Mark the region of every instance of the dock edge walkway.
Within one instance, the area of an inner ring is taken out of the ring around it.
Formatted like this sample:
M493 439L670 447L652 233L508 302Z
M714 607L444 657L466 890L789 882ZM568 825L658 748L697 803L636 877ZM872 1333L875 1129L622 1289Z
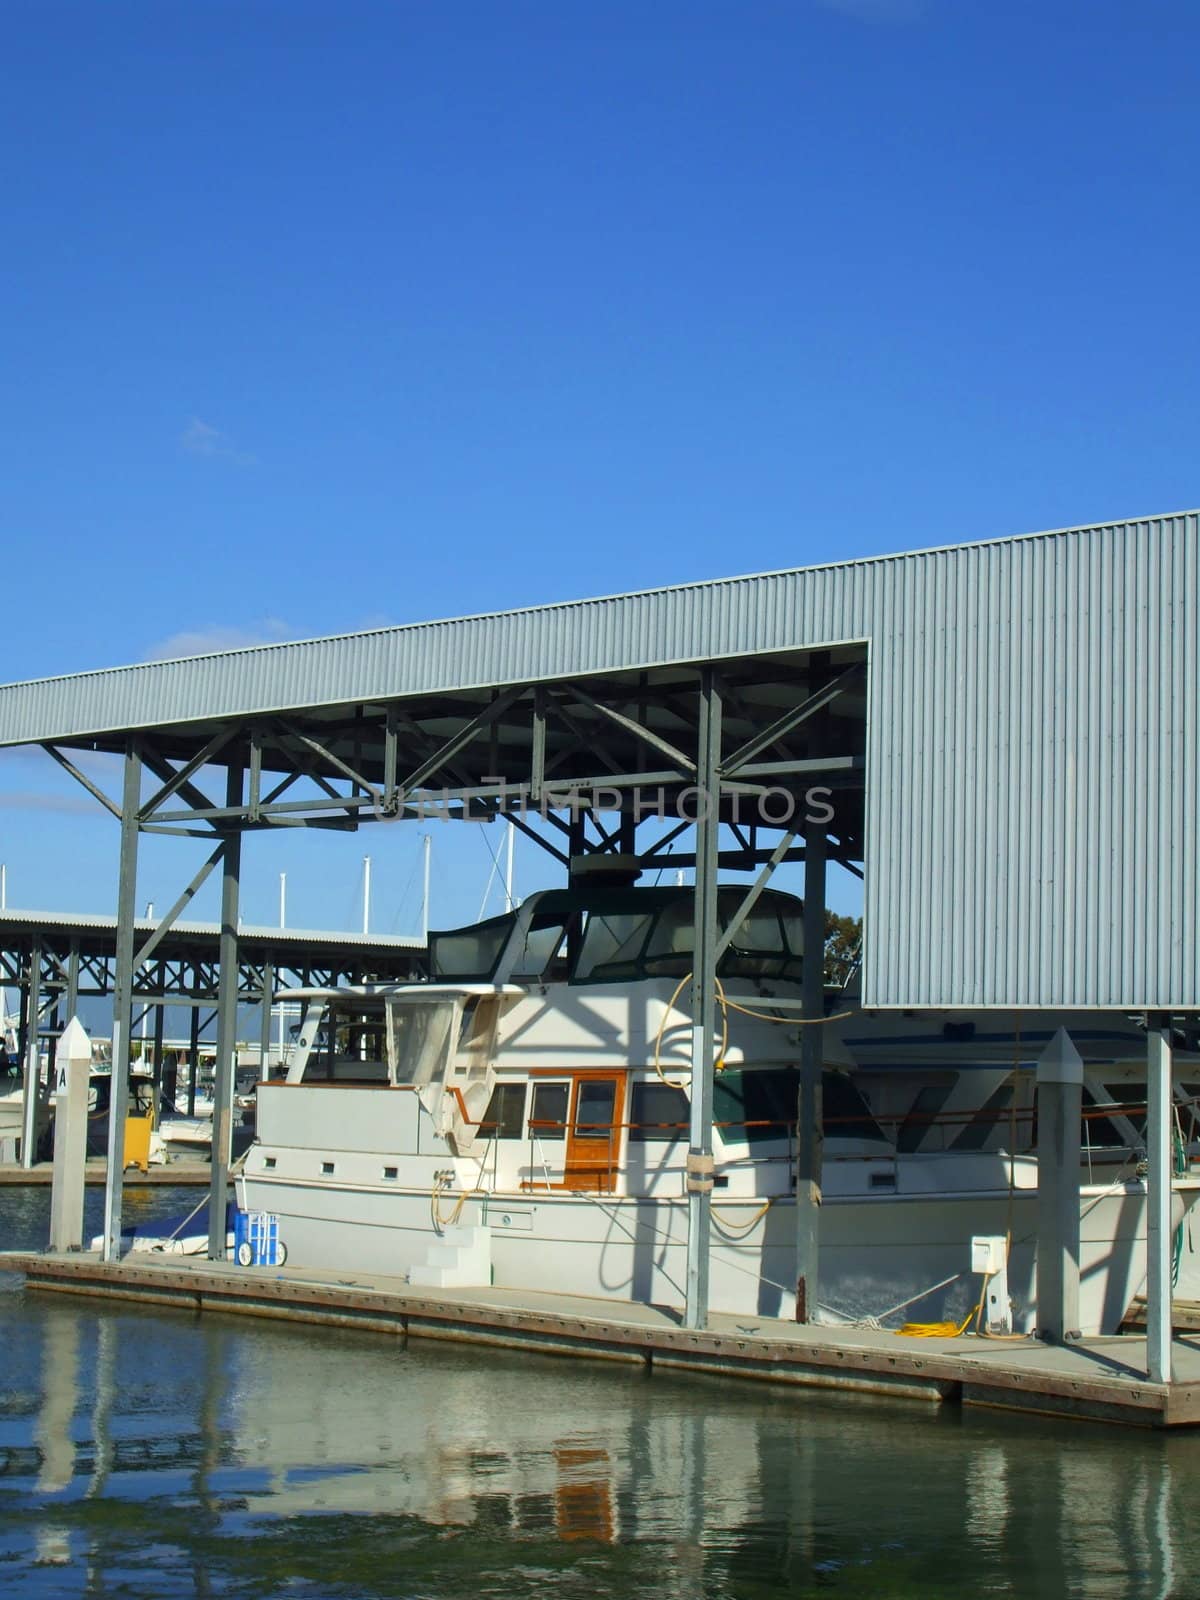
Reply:
M329 1270L238 1267L197 1257L140 1255L107 1264L91 1253L51 1254L0 1252L0 1271L22 1273L30 1289L116 1298L192 1310L243 1314L367 1329L400 1336L448 1339L588 1358L618 1360L702 1375L765 1381L1161 1429L1200 1425L1200 1339L1178 1336L1175 1348L1176 1381L1154 1385L1145 1376L1145 1341L1127 1334L1055 1348L1032 1339L1008 1343L958 1339L918 1339L860 1327L802 1326L763 1317L749 1322L717 1314L704 1332L681 1328L675 1314L662 1308L494 1288L419 1294L401 1279L361 1273L344 1280Z

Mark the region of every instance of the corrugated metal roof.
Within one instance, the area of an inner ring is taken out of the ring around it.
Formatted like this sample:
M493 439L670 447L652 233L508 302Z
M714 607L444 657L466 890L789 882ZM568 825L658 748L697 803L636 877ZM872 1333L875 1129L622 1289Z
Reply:
M987 551L1011 553L1061 540L1119 535L1121 529L1176 520L1160 517L1149 522L1069 530L696 583L502 612L85 672L0 686L0 746L307 708L448 692L861 640L877 632L881 612L918 577Z
M243 925L239 926L239 939L254 941L269 941L275 945L300 944L331 951L345 949L391 951L425 949L425 941L418 937ZM47 932L82 932L115 933L117 921L116 917L86 913L7 909L0 912L0 944L6 929L21 930L32 929ZM218 939L220 924L180 919L171 925L171 935ZM134 925L137 932L149 934L158 926L157 918L137 918Z
M65 677L0 689L0 744L605 672L867 640L870 659L864 999L869 1006L1035 1006L1200 1009L1200 952L1197 948L1200 719L1196 623L1200 584L1197 513L1187 513L423 625Z

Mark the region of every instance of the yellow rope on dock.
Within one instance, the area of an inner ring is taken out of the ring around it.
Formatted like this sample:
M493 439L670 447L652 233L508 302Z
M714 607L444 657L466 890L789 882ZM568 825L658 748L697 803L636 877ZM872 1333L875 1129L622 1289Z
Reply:
M921 1323L910 1322L903 1325L898 1331L903 1336L928 1338L935 1337L958 1337L964 1334L966 1330L979 1313L982 1305L982 1300L969 1313L961 1324L948 1321Z

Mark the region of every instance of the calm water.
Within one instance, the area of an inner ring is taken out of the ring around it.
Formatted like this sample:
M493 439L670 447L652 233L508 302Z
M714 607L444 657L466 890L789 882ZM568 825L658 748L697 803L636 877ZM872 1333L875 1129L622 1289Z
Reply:
M623 1368L354 1333L23 1294L11 1278L0 1290L0 1324L5 1378L0 1406L0 1591L38 1596L76 1595L581 1597L650 1594L674 1600L729 1596L966 1596L1193 1597L1200 1594L1200 1439L1051 1425L862 1400L834 1402L796 1391L653 1376ZM47 1195L0 1191L0 1239L7 1248L43 1242ZM150 1193L143 1204L162 1211L188 1209L200 1195Z

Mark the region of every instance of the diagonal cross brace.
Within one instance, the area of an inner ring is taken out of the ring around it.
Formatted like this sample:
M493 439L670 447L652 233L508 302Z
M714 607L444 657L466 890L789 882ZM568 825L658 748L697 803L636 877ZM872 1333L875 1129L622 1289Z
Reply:
M852 685L865 670L865 663L854 664L841 674L806 698L804 702L787 712L732 753L723 763L722 776L733 775L748 763L758 754L783 737L828 705Z
M717 941L715 958L718 962L731 944L763 892L776 867L783 861L798 836L796 831L785 834L760 872Z
M411 773L400 787L402 793L406 795L420 788L435 774L445 766L481 732L488 728L527 692L527 685L516 685L499 693L482 711Z
M113 815L120 819L121 815L121 808L112 800L76 766L53 745L45 742L42 747L48 753Z
M694 776L697 770L695 762L669 741L644 726L631 717L597 700L576 685L569 685L557 692L559 700L565 694L579 703L588 707L615 725L651 746L667 757L685 775Z
M302 744L307 750L325 760L340 771L345 777L360 787L377 802L382 801L382 794L378 789L353 767L339 757L325 745L285 719L279 718L280 724L290 737Z
M206 860L171 908L134 956L133 967L134 974L145 964L182 912L195 896L212 871L224 856L227 841L222 839Z
M182 776L163 757L151 749L144 748L140 751L142 762L164 782L171 782ZM177 790L193 809L202 812L213 807L213 801L188 779L178 782ZM175 813L164 814L161 820L176 820Z
M177 770L139 810L139 820L148 820L163 803L183 787L234 737L236 729L224 729L213 736L202 749L181 768Z

